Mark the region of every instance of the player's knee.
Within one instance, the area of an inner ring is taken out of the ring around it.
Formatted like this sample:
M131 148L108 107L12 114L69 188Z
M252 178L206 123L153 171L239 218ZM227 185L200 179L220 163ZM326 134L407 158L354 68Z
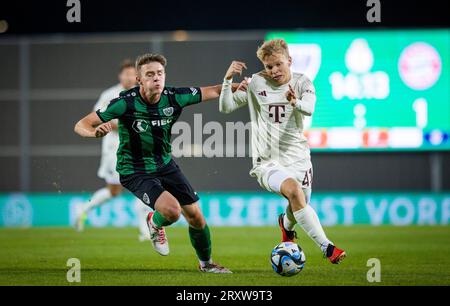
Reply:
M288 191L288 196L287 196L290 202L300 202L301 198L301 193L299 188L296 188Z
M180 218L181 210L180 206L177 204L173 204L166 208L164 215L165 218L172 223L177 221Z
M282 184L282 188L281 190L283 195L290 201L298 201L301 197L301 192L299 184L294 180L292 179L288 179Z
M164 191L157 199L155 205L155 209L159 211L167 220L173 223L177 221L179 219L181 212L181 208L179 203L176 198L166 191Z

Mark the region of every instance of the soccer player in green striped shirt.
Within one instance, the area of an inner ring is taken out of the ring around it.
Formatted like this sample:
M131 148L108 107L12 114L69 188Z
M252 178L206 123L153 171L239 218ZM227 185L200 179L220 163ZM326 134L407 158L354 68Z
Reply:
M117 118L120 142L117 154L117 170L120 175L121 184L154 210L146 217L154 249L161 255L169 255L169 246L164 227L173 224L183 214L189 224L190 239L200 262L199 269L204 272L217 273L232 273L228 269L212 262L210 232L198 203L199 198L196 193L171 156L171 128L180 115L184 107L219 97L222 85L203 87L179 88L165 87L165 67L167 62L164 56L157 54L145 54L137 58L136 63L138 86L129 90L121 92L120 96L110 102L106 109L100 109L87 115L75 125L75 132L84 137L102 137L111 131L110 120Z

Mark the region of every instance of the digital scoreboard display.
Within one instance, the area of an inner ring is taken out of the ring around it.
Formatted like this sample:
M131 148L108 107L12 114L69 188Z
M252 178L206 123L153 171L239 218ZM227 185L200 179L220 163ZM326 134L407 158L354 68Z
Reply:
M267 34L266 39L284 38L288 44L293 61L292 66L293 71L306 74L313 82L316 88L317 101L314 116L307 118L305 130L311 149L316 151L383 150L450 150L449 43L450 29L438 29L436 30L403 30L288 32L272 32Z

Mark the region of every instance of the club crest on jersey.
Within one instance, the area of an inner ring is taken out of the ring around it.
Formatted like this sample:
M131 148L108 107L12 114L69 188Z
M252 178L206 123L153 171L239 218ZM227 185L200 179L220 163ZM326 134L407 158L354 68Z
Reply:
M137 133L141 133L146 132L149 126L149 124L146 120L140 119L138 119L133 122L132 127Z
M169 116L171 116L174 112L174 108L172 107L166 107L168 108L164 108L163 111L164 115Z

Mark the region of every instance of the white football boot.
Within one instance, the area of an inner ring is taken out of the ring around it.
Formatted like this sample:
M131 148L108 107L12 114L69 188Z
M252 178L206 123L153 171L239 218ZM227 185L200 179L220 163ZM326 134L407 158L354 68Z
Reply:
M149 229L150 235L150 240L156 252L163 256L167 256L169 253L169 245L165 231L164 227L160 228L160 229L156 227L151 223L151 219L154 213L155 212L150 212L148 215L147 220L147 224Z

